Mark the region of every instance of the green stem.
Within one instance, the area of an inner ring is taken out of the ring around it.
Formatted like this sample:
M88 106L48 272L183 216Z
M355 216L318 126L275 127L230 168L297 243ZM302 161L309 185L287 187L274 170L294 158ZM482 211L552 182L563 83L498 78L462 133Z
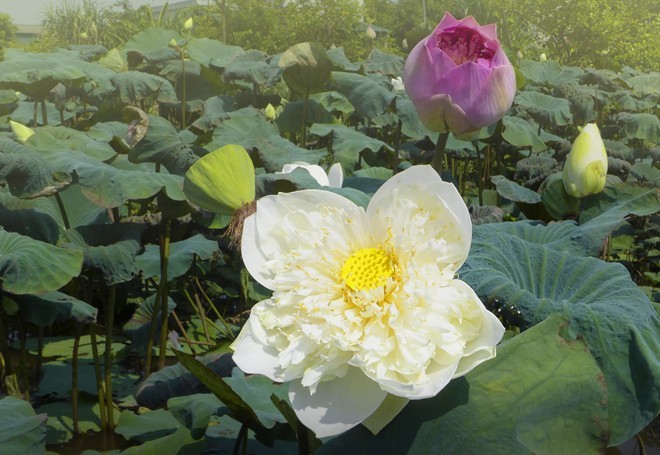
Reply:
M48 125L47 107L45 98L42 98L41 100L42 120L43 125Z
M481 153L478 146L478 141L474 140L473 144L475 148L477 156L477 175L478 195L479 205L482 206L483 204L483 187L484 185L483 180L483 176L484 160L481 159Z
M43 358L44 336L44 330L41 326L37 328L38 334L38 343L37 356L36 375L37 379L41 377Z
M81 328L79 323L76 323L76 334L74 340L72 359L72 386L71 393L72 407L73 429L74 434L79 434L79 423L78 400L78 357L81 333Z
M233 448L232 455L238 455L240 450L241 446L244 446L244 452L247 447L247 442L248 428L246 424L242 424L238 434Z
M310 454L309 445L309 431L307 427L298 420L296 429L298 444L298 455L306 455Z
M199 321L202 325L202 329L207 342L210 343L211 341L211 336L209 335L209 331L207 323L206 324L207 319L204 313L204 308L201 301L200 302L199 297L196 292L194 298L193 298L184 285L181 289L183 292L183 294L190 305L199 318Z
M70 223L63 202L59 193L60 192L55 192L55 198L59 209L61 214L65 229L70 229Z
M33 125L35 128L38 127L38 119L37 121L38 115L38 105L39 105L38 101L35 101L33 111Z
M182 49L179 49L181 59L182 67L182 108L181 125L181 129L186 129L186 82L185 61L183 51Z
M99 411L101 419L101 428L103 431L107 430L107 421L105 409L105 397L106 399L104 381L101 370L100 363L100 359L95 329L95 325L91 324L89 327L92 350L94 368L97 385L97 392L99 404Z
M10 359L8 353L8 342L7 333L4 320L4 312L0 306L0 384L4 384L6 375L11 374L11 368ZM0 294L0 298L2 297Z
M109 289L108 303L106 309L106 328L105 351L105 391L106 401L105 399L108 427L109 431L114 429L113 401L112 392L112 380L111 376L112 362L112 342L115 304L116 302L116 285L112 284Z
M206 301L214 312L225 328L227 332L227 336L233 341L235 337L227 322L217 309L210 298L204 290L199 281L197 277L195 277L196 284L200 292Z
M440 175L444 168L445 154L445 149L448 138L449 132L440 133L436 144L433 158L432 162L432 166L435 171Z
M165 360L167 347L168 325L168 268L170 249L170 241L172 220L168 219L165 226L165 233L161 238L160 247L161 273L159 286L160 290L159 294L161 307L161 327L158 366L159 370L165 367Z
M24 390L24 400L29 401L30 398L29 393L29 385L27 372L26 339L26 332L23 327L22 322L19 315L18 322L18 326L20 345L19 370L20 383L20 390Z
M306 120L308 107L308 103L310 94L310 90L308 89L305 94L303 104L303 108L301 118L301 147L306 148Z
M394 149L391 166L395 175L398 171L399 161L399 155L401 139L402 131L402 122L403 121L399 120L397 126L394 139Z

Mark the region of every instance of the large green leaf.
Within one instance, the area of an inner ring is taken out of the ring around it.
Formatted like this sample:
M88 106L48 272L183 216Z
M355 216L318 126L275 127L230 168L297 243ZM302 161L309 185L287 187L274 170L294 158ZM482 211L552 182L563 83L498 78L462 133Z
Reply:
M136 163L151 162L162 164L170 174L183 175L188 169L197 159L191 148L184 144L173 125L167 120L162 117L154 115L149 115L148 127L144 136L131 150L128 156L131 161Z
M43 376L39 383L38 390L34 393L38 396L50 396L62 398L70 396L72 381L72 366L70 360L72 350L68 352L69 361L54 361L44 363L42 367ZM125 372L122 367L113 364L112 371L112 383L113 393L115 397L122 399L132 395L136 384L139 379L139 375ZM96 396L98 392L94 363L90 360L79 360L78 369L78 390L92 396ZM68 341L73 345L73 338Z
M224 82L243 81L251 83L249 84L263 85L269 83L269 64L267 61L267 54L257 50L248 50L236 55L225 65L222 77Z
M616 121L622 125L625 134L628 139L641 139L656 144L660 141L660 120L657 115L645 113L632 113L622 112L616 115Z
M177 363L152 374L140 384L135 394L136 400L140 405L153 409L164 406L170 398L208 392L208 388L181 364ZM201 362L217 374L224 377L230 376L235 364L229 354L214 353L196 357L197 361Z
M42 405L38 407L38 412L43 412L48 415L46 442L48 444L61 444L71 440L74 436L74 430L71 403L59 401ZM88 432L93 433L98 433L101 429L101 422L98 401L90 399L89 397L81 397L78 402L79 422L79 431L84 434ZM119 412L114 410L115 420L118 416Z
M292 132L297 133L301 131L303 115L304 112L305 125L309 126L315 123L329 123L333 121L334 117L317 101L313 99L308 100L288 102L282 111L278 116L276 120L280 132L285 133Z
M38 153L27 147L5 138L0 138L0 181L6 182L12 195L19 197L33 197L52 194L58 190L69 185L73 179L65 173L53 171Z
M77 66L86 63L77 57L76 53L61 50L54 53L28 53L14 50L11 53L8 49L5 53L5 60L0 63L0 89L9 89L17 91L38 99L45 98L48 94L58 83L82 84L87 75Z
M537 203L541 201L541 195L512 181L501 175L496 175L491 177L491 181L495 184L496 190L500 196L514 202L519 202L531 204Z
M212 62L215 67L224 68L229 61L239 54L245 51L241 47L227 45L219 41L207 38L194 38L189 40L186 45L186 50L191 60L195 61L204 66L208 67Z
M356 114L368 120L376 117L384 113L388 108L396 97L389 89L384 86L379 84L372 78L355 73L341 72L332 72L332 78L336 85L338 91L342 93L349 100L356 110Z
M0 399L0 453L13 454L21 454L42 453L45 451L46 434L46 426L47 416L43 414L36 415L35 412L29 402L14 397L8 396Z
M180 424L189 429L193 438L198 439L205 435L211 416L223 413L221 409L224 405L214 394L195 394L185 396L171 398L167 403L167 408Z
M57 290L79 274L82 266L83 256L82 251L64 249L17 234L0 230L0 280L4 291L16 294L32 294L43 293Z
M156 302L157 294L153 294L140 302L138 306L131 317L121 329L132 342L133 346L144 349L148 343L151 335L151 327L154 309ZM159 311L156 321L156 331L154 336L157 340L160 332L162 317L162 313ZM168 315L176 308L176 303L168 295ZM160 310L160 301L157 307Z
M329 112L333 113L335 112L343 114L347 116L353 113L355 109L345 96L336 91L329 91L311 95L310 99L313 99L317 101Z
M522 106L535 121L545 126L559 126L568 125L572 123L573 118L568 100L563 98L558 98L538 92L527 91L523 91L516 96L514 101L517 105Z
M239 144L248 149L256 148L262 165L269 172L279 172L285 164L297 161L304 161L311 164L317 164L325 154L325 150L310 150L299 147L280 136L277 126L267 121L263 117L251 115L242 115L228 118L214 130L213 142L205 147L214 150L228 144Z
M571 321L571 330L583 338L603 372L608 390L608 409L612 432L610 445L617 445L632 437L653 419L660 404L660 341L657 336L660 331L660 317L645 294L637 288L626 269L621 264L608 263L589 257L581 257L567 251L558 251L502 232L489 223L474 228L473 242L469 258L461 270L461 278L471 285L485 302L499 301L501 306L518 313L523 330L536 324L553 314L559 314Z
M167 280L170 281L177 277L186 274L196 258L203 260L210 259L219 249L217 241L206 239L201 233L184 240L170 244L170 253L168 263L168 275ZM155 245L147 245L144 252L137 257L137 265L141 272L144 279L156 276L160 276L160 256L159 247Z
M582 69L574 67L563 67L554 61L548 60L544 62L540 62L527 60L523 60L518 63L518 70L529 80L541 85L550 86L548 87L564 84L573 84L578 82L584 71Z
M132 280L138 274L138 267L135 258L142 248L141 234L147 226L133 223L117 223L113 224L90 225L82 226L65 232L64 237L67 247L82 250L84 255L84 266L100 271L106 284L117 284Z
M363 64L365 72L374 73L378 73L386 76L395 77L402 74L405 61L401 56L397 55L384 53L375 47L371 52L368 59Z
M18 304L19 311L23 320L41 327L50 326L57 322L61 322L71 319L84 324L96 321L98 309L76 298L57 291L39 295L13 295L11 296Z
M113 158L117 154L108 142L94 139L84 132L65 127L45 126L37 129L25 144L37 149L51 149L76 150L99 160L100 161L107 161Z
M134 35L124 44L123 48L126 50L133 50L145 53L163 48L167 48L171 40L173 39L177 41L182 39L182 36L177 32L172 30L168 30L156 27L150 27Z
M230 144L222 147L206 155L193 164L185 174L183 189L189 201L213 213L224 215L231 215L243 205L255 200L255 191L254 168L251 158L242 146Z
M335 157L335 161L341 162L343 169L349 171L355 169L362 151L369 150L375 153L384 148L390 151L394 150L389 145L382 141L371 137L362 132L356 130L341 124L315 124L310 128L310 133L320 136L328 136L332 135L332 147Z
M116 433L121 435L128 440L147 441L160 438L173 433L181 426L169 411L159 409L159 410L144 412L137 414L129 410L122 411L119 417L115 430Z
M649 187L628 183L620 183L606 186L603 192L590 196L583 201L581 214L579 220L581 224L596 226L602 225L611 230L605 232L605 236L615 227L622 222L630 214L641 216L651 215L657 212L660 205L660 189L656 187Z
M168 80L159 76L137 71L130 71L115 74L111 79L112 84L118 89L121 101L128 104L138 105L142 101L153 99L163 102L175 103L177 100L176 94L172 85Z
M531 124L527 121L521 118L509 116L505 116L502 120L504 124L505 128L502 134L503 138L512 145L519 147L530 147L533 152L539 152L544 150L547 148L544 142L538 134L538 127Z
M276 423L285 423L286 419L284 417L273 403L273 395L281 400L287 400L288 394L288 384L280 384L276 383L264 376L257 375L253 375L246 377L242 371L238 368L234 368L230 377L222 378L231 388L235 392L254 410L260 421L265 426L269 428Z
M75 173L84 195L99 206L110 208L117 207L130 200L149 199L164 190L169 198L178 201L186 200L182 190L182 177L176 175L119 168L115 165L109 165L76 153L50 153L44 152L44 158L55 171Z
M583 342L566 335L566 323L562 318L553 317L524 333L504 343L498 348L497 357L481 365L464 377L454 380L434 398L410 402L396 418L375 437L366 428L359 426L325 444L317 451L318 455L376 453L401 454L523 454L598 453L605 449L609 429L606 410L607 394L601 380L601 372Z
M168 197L177 201L186 200L182 188L182 177L170 174L148 172L132 169L118 168L123 162L119 157L110 165L97 160L81 152L43 149L37 150L22 146L12 141L0 138L0 159L0 180L6 180L12 194L21 197L32 197L51 194L71 184L75 175L85 196L98 205L107 208L117 207L130 200L151 198L164 189Z
M330 75L333 68L333 63L327 55L324 46L317 42L307 42L295 44L282 54L279 60L279 65L283 70L283 79L292 90L300 95L304 95L324 91L330 81Z
M56 244L59 237L59 227L55 219L48 211L52 207L46 198L39 198L31 200L21 199L13 197L8 191L0 191L0 225L5 231L13 232L33 238L33 239L52 244Z
M253 409L247 401L248 397L238 393L231 387L227 381L215 373L205 365L197 360L192 356L176 350L175 353L180 362L204 384L215 396L219 398L228 409L227 414L246 425L258 434L267 432L265 431L274 425L271 415L259 413L258 409ZM271 401L271 408L275 408ZM272 381L268 381L272 386Z

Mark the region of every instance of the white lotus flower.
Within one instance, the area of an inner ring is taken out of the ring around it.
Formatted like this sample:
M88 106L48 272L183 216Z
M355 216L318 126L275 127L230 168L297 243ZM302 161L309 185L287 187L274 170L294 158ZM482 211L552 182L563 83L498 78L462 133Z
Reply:
M326 173L321 166L309 164L305 162L295 162L283 165L282 173L289 173L298 168L303 168L322 186L327 186L335 188L341 188L343 183L343 171L340 163L336 163L331 166L326 175Z
M453 184L443 182L430 166L414 166L390 179L374 194L366 211L342 196L324 190L306 190L258 199L256 212L245 220L241 250L247 269L258 282L274 291L272 297L256 304L233 347L235 363L246 373L262 374L277 382L290 382L289 398L299 420L321 437L338 434L362 422L375 434L394 418L409 400L435 396L451 379L465 374L492 356L505 330L496 317L485 308L471 288L454 276L466 258L471 242L471 223L468 210Z

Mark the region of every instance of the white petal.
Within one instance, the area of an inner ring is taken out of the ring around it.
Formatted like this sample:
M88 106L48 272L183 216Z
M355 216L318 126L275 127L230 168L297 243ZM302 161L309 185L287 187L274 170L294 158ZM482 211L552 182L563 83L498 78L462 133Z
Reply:
M478 337L471 340L466 344L463 355L460 361L454 377L458 377L466 374L478 365L494 357L496 352L495 346L501 341L505 331L504 327L494 314L487 310L483 304L479 301L479 308L481 312L481 329ZM467 292L471 293L475 300L479 300L473 290L465 283L459 280L453 280L456 286L464 288Z
M273 290L274 286L272 280L265 275L263 265L268 259L259 246L256 214L252 214L244 220L241 242L241 251L244 264L254 279L267 288Z
M382 379L378 381L381 387L388 392L397 396L410 399L420 399L432 397L438 394L450 381L454 376L458 364L454 364L432 371L428 371L429 381L422 383L409 383L403 384L397 381L391 380L386 380Z
M244 262L251 275L263 285L274 291L274 278L265 265L268 261L280 259L294 250L303 247L308 249L337 248L346 248L349 242L360 244L364 242L366 219L365 211L346 198L329 191L319 190L304 190L291 193L281 193L276 196L266 196L257 201L256 212L245 220L241 245ZM324 242L332 242L332 245L325 245Z
M315 433L317 437L323 437L335 435L346 431L360 423L372 414L381 405L387 394L374 382L365 376L358 368L350 367L343 377L319 383L314 394L310 394L309 388L303 386L297 381L291 382L289 390L289 396L292 406L301 422Z
M342 167L340 163L336 163L331 166L328 173L329 186L335 188L341 188L343 184L343 171Z
M257 317L251 316L243 327L236 340L232 343L231 348L235 351L232 357L236 364L243 372L251 374L261 374L275 381L281 381L281 375L279 370L278 351L273 347L267 345L262 337L265 337Z
M382 241L393 236L393 240L397 245L400 252L423 251L426 246L432 245L436 251L431 252L433 260L451 264L456 271L467 257L471 241L472 227L470 216L466 205L454 185L442 181L439 175L429 166L413 166L390 179L381 186L371 199L366 213L372 223L372 231L376 237ZM415 223L415 217L422 217Z
M378 433L388 424L393 420L406 405L410 400L390 394L388 394L384 401L374 413L362 422L365 427L371 431L374 435Z

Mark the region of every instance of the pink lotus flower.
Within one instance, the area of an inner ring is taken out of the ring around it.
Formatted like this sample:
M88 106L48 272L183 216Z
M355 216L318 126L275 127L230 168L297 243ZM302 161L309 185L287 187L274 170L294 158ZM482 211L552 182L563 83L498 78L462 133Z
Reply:
M465 133L493 124L503 117L512 104L516 91L515 72L496 37L496 24L481 26L471 16L459 21L449 13L445 13L444 17L432 33L417 44L406 59L403 75L405 88L415 106L422 123L429 129L439 132Z

